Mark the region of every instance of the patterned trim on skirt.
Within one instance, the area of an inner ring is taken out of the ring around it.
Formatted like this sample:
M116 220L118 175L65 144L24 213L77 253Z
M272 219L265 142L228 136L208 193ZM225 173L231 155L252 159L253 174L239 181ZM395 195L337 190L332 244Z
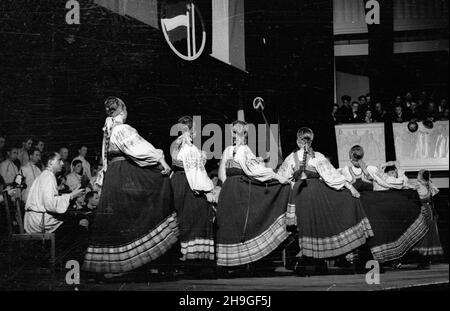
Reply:
M402 256L425 236L428 231L428 228L426 218L424 214L420 214L418 218L415 221L406 231L399 239L391 243L381 245L370 248L374 259L381 263L401 258Z
M296 226L297 224L296 209L296 205L291 203L288 203L286 215L286 225L289 226Z
M120 273L127 272L140 267L156 259L163 254L174 245L178 238L178 230L176 213L173 213L154 229L147 234L129 243L115 246L105 247L90 246L87 251L83 265L83 270L88 271L102 273Z
M425 203L427 204L423 204L421 210L424 215L427 222L428 231L422 240L416 244L412 250L420 255L428 257L431 256L440 256L444 254L444 252L440 240L437 224L437 220L431 204Z
M290 233L286 231L286 225L287 219L286 212L278 217L274 223L266 230L258 236L242 243L230 244L217 244L217 265L222 266L237 266L254 262L264 257L269 254L274 250L288 237Z
M183 261L194 259L204 259L213 260L215 259L214 240L201 238L197 238L186 242L181 242L181 249L182 257L179 259Z
M299 237L299 241L300 251L297 255L297 257L306 256L316 258L325 258L336 257L345 254L366 243L366 239L374 235L370 224L367 218L363 218L358 224L335 236L323 238Z

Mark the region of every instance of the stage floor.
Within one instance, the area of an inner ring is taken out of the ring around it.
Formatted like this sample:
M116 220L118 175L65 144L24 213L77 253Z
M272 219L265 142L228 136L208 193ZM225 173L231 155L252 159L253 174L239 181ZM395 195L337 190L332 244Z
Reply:
M82 284L79 289L82 290L110 290L114 291L118 290L131 291L365 291L388 290L401 290L419 288L423 289L427 287L434 288L448 288L449 278L449 264L433 264L429 270L417 270L412 267L404 267L399 270L388 270L384 273L380 275L380 284L368 285L365 280L365 274L343 274L325 275L306 277L299 277L288 274L281 276L242 278L224 279L202 280L187 279L175 281L140 283L133 283L123 282L104 284Z
M386 269L385 273L380 274L380 284L368 285L365 280L366 275L339 271L331 271L331 274L306 277L293 276L292 272L280 269L266 277L241 277L221 279L198 279L181 277L177 280L157 280L143 276L138 277L129 276L125 278L99 283L86 281L82 275L81 284L77 286L77 290L84 291L367 291L390 290L413 290L417 289L426 290L448 290L449 278L449 264L443 263L441 264L433 264L428 270L418 270L413 266L404 266L399 270ZM56 272L55 281L51 282L48 272L23 271L15 271L12 276L0 280L0 290L44 290L71 291L75 289L75 285L66 285L65 280L65 271Z

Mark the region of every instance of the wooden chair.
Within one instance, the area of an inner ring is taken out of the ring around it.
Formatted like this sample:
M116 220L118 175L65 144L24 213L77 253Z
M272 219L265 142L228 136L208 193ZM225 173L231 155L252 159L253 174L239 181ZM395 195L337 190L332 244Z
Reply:
M13 214L12 208L10 205L10 201L11 199L7 192L8 191L2 191L2 193L6 210L7 232L9 238L8 259L8 267L11 271L12 253L12 247L15 242L26 241L36 241L40 240L44 243L49 240L51 245L50 250L50 265L52 278L54 277L55 263L55 237L54 233L45 233L44 220L44 213L42 219L42 233L36 233L30 234L25 232L24 228L24 224L22 218L22 214L20 205L20 201L18 199L14 200L16 212L14 218ZM14 233L13 221L15 219L18 225L19 233Z

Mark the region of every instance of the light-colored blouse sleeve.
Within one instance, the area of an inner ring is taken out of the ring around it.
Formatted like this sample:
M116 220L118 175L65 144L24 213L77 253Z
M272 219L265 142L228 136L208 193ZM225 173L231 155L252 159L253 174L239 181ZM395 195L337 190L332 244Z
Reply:
M237 148L236 154L234 160L238 162L244 172L247 176L252 177L262 182L267 181L273 179L276 175L273 169L265 167L256 157L248 146L244 145Z
M192 191L200 191L209 192L213 190L214 186L211 180L208 176L204 166L204 158L202 153L196 146L192 144L184 143L179 152L177 156L183 163L183 165L186 177Z
M277 173L282 176L288 179L292 178L294 173L295 167L294 156L296 156L296 154L295 153L291 153L283 162L279 169Z
M114 144L119 150L125 154L140 166L146 166L155 165L159 163L164 156L163 151L159 149L157 149L151 144L140 136L135 129L128 125L124 124L123 125L119 125L113 128L110 140L110 143Z
M312 166L316 169L318 173L326 184L331 187L338 190L342 189L345 185L347 181L345 177L341 174L332 165L321 153L315 151L315 157L309 160L308 164Z
M385 174L383 171L378 168L374 166L367 166L367 171L371 177L372 177L374 182L383 187L389 189L402 189L407 181L407 178L406 180L399 174L398 178ZM404 174L402 175L406 177Z
M353 179L351 174L349 170L350 168L348 166L344 166L346 167L340 168L337 169L340 174L344 176L347 182L352 182L352 178Z
M69 188L72 192L73 191L81 185L80 179L74 174L76 173L70 173L66 178L66 184Z

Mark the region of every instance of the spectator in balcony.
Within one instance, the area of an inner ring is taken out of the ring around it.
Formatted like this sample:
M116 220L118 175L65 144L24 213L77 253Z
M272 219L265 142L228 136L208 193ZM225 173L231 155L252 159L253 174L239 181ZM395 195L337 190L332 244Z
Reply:
M31 149L33 142L34 141L30 138L26 138L22 143L22 147L18 152L18 161L20 162L19 167L27 164L29 160L29 150Z
M402 107L403 103L402 98L400 95L396 95L398 96L395 96L394 101L394 107L398 106L396 105L401 105Z
M372 111L369 109L368 108L365 112L365 116L364 121L366 123L373 123L374 121L373 117L372 116Z
M445 108L443 114L441 118L441 120L449 120L449 108Z
M339 122L338 118L339 114L338 116L339 106L337 104L333 104L331 115L332 120L334 124L340 123Z
M25 203L26 202L28 195L28 193L35 179L41 174L41 169L36 165L40 162L41 158L41 152L37 149L32 149L29 153L29 161L26 165L22 166L20 171L25 178L25 183L27 187L23 190L22 195L22 199Z
M409 119L405 113L404 114L402 106L401 104L397 104L396 106L395 104L394 113L392 119L393 122L400 123L409 121Z
M62 175L67 176L71 171L70 165L70 161L68 160L69 152L68 148L64 147L61 147L59 150L60 157L64 164L63 163L63 168L61 174L64 174Z
M366 96L365 95L361 95L358 97L359 109L360 111L364 112L369 108Z
M433 122L437 120L439 118L439 114L438 110L434 101L430 101L427 105L427 108L425 112L425 118Z
M15 146L10 146L4 150L6 150L6 159L2 162L0 164L0 174L3 178L4 181L6 185L13 183L15 177L19 172L19 170L13 161L17 160L18 154L18 148Z
M341 102L339 105L338 113L337 114L337 118L339 123L346 123L350 122L352 109L351 104L351 97L347 95L343 95L341 98Z
M377 102L375 105L375 109L372 115L374 122L384 122L386 115L386 111L383 107L382 103L381 102Z
M368 93L364 96L366 97L367 105L369 108L373 109L373 105L372 107L373 103L372 102L370 93Z
M349 122L352 123L362 123L363 121L363 117L362 119L361 113L359 109L359 102L355 101L352 103L352 107L351 116Z
M6 152L5 148L6 142L6 136L2 134L0 134L0 163L4 161L6 158Z
M448 111L448 107L447 100L444 98L442 98L437 108L438 114L439 115L438 118L440 120L448 120L448 116L447 115L447 119L445 119L444 115L446 108Z
M87 146L83 145L78 149L78 151L79 155L72 160L72 168L74 167L73 162L77 160L80 160L82 163L83 170L83 174L87 176L89 179L90 180L92 178L91 169L90 163L86 160L87 150L88 150Z
M403 107L405 110L410 109L411 106L415 105L417 108L417 104L413 101L413 97L411 92L407 92L405 96L404 102L404 106Z
M405 112L406 110L411 121L418 121L422 119L421 113L420 112L418 108L418 106L416 102L411 102L411 105L407 108L405 108Z

